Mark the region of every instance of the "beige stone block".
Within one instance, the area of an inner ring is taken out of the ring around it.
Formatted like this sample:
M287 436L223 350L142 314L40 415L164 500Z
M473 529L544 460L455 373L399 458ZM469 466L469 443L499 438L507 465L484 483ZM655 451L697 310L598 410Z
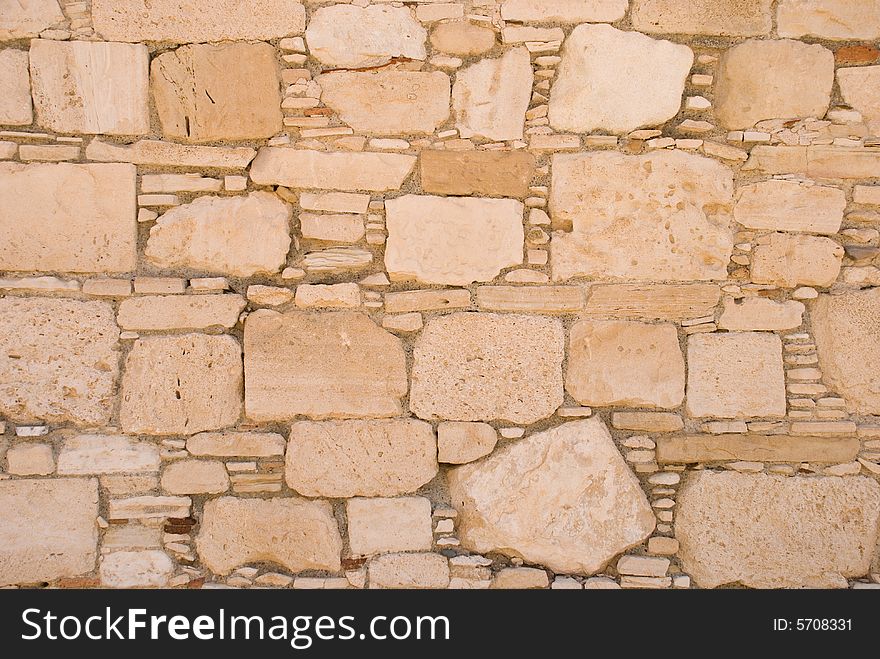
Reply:
M511 314L473 313L459 312L429 320L416 341L411 379L410 410L420 418L465 421L500 420L527 425L549 416L563 403L562 379L563 333L561 322L557 319Z
M873 2L857 0L780 0L777 9L777 29L780 36L799 38L805 36L842 40L870 40L880 38L880 6Z
M600 130L620 134L643 127L660 125L675 116L680 110L685 81L690 71L694 56L689 47L667 41L653 39L637 32L621 31L608 25L578 25L566 41L557 77L550 94L549 115L550 125L557 130L582 133Z
M812 146L807 148L807 174L812 177L853 179L872 178L880 177L880 149L872 148L827 146Z
M395 419L391 420L356 420L316 422L300 421L292 425L286 460L285 480L292 489L305 496L324 496L332 498L359 496L393 496L415 491L437 475L436 441L430 424L413 419Z
M468 57L482 54L492 49L496 42L496 35L494 30L467 22L449 22L438 25L431 33L430 40L435 50L454 55Z
M670 563L669 559L648 556L626 555L620 558L616 566L617 572L621 575L625 575L647 577L662 577L666 576Z
M541 569L525 567L516 567L512 568L504 568L494 575L490 589L544 589L549 587L549 579L546 571Z
M73 133L121 135L140 135L148 133L150 128L148 88L148 50L145 45L86 41L56 41L37 39L30 42L30 68L33 100L38 124L46 129L62 133Z
M628 0L504 0L501 6L501 16L506 20L527 22L548 23L613 22L623 17L627 9Z
M873 135L880 134L880 66L841 68L837 70L837 80L843 99L863 116L870 130ZM876 34L880 37L880 7L876 8L875 28Z
M295 301L297 307L304 308L335 308L340 309L349 308L356 308L361 306L361 294L359 286L354 283L342 283L344 284L316 285L303 284L297 287Z
M221 190L222 184L221 180L214 178L204 177L196 173L188 173L186 174L145 174L141 176L141 192L146 193L206 192L217 192Z
M535 173L536 163L534 155L525 151L463 151L425 150L421 152L420 167L421 182L424 193L465 196L470 195L525 197L529 192L529 185Z
M442 589L448 587L450 580L450 572L448 562L445 556L433 553L393 553L379 556L371 560L368 565L369 587L381 589Z
M179 460L168 465L162 473L161 484L163 491L173 494L215 494L224 492L228 490L230 482L226 467L223 462L210 460Z
M33 115L30 86L28 51L7 49L0 51L0 124L9 125L30 125L33 120Z
M310 192L302 192L299 196L299 203L302 210L320 211L334 213L355 213L362 214L367 212L370 201L370 195L364 194L337 192L314 193Z
M834 56L824 46L807 44L791 40L750 40L728 49L721 58L716 76L715 91L715 116L725 128L743 129L752 127L761 120L780 118L823 117L828 108L834 77Z
M557 572L587 574L598 572L616 555L640 543L654 530L655 517L636 478L626 465L602 421L595 418L563 424L553 429L535 434L500 449L484 460L452 469L448 473L451 501L458 511L458 530L464 548L481 553L494 551L544 565Z
M773 233L758 240L752 256L751 279L754 283L774 285L787 288L793 288L799 285L828 287L835 282L839 274L845 249L835 241L825 237L778 233Z
M365 232L363 215L341 214L323 214L299 213L300 233L304 239L343 243L356 243L363 239Z
M243 277L248 277L260 272L276 273L285 265L290 245L289 226L291 207L272 193L260 191L237 197L202 196L190 203L176 207L162 214L151 229L145 252L147 259L153 264L163 268L182 268Z
M550 201L551 216L555 222L572 222L571 233L555 232L551 242L551 262L554 280L560 281L579 275L601 279L660 280L702 280L725 279L733 244L730 215L733 199L733 173L729 168L709 158L677 151L661 151L633 157L609 151L554 155L552 161L553 180Z
M736 331L762 330L767 331L777 331L794 329L801 326L805 307L803 303L793 300L778 302L766 298L754 297L735 299L731 297L725 297L722 312L717 322L719 328Z
M102 555L99 567L99 575L103 586L113 588L160 588L167 587L170 578L174 573L175 565L171 558L163 551L152 549L142 551L115 551Z
M614 412L612 416L612 426L618 429L631 430L643 432L674 432L683 428L683 420L678 414L663 412L656 412L636 411L634 412Z
M673 33L732 36L756 36L768 34L772 28L771 8L772 0L728 0L720 2L716 0L634 0L631 15L634 29L650 33Z
M276 51L269 43L230 43L187 45L154 58L151 64L152 92L164 135L170 138L190 142L207 142L221 140L239 141L272 137L281 129L282 121Z
M880 486L872 479L861 477L795 477L701 471L689 475L678 497L676 533L681 545L679 556L683 569L700 587L709 588L736 583L755 588L847 587L846 578L864 575L869 570L880 519Z
M652 554L661 555L667 555L671 556L677 553L680 545L679 541L674 538L659 536L649 538L648 543L648 552Z
M200 433L188 438L186 448L191 455L200 456L241 457L261 457L284 456L286 441L282 436L276 433L252 432L244 431L240 432Z
M8 420L25 421L43 421L81 425L100 425L109 423L114 404L114 390L118 373L118 332L111 304L104 302L86 302L53 298L28 298L0 297L0 411Z
M573 286L482 286L477 289L477 305L482 309L493 311L504 311L550 313L571 313L581 310L584 304L584 293L581 287Z
M86 158L90 160L112 162L124 162L148 166L201 167L224 169L243 169L255 158L256 150L250 147L203 146L184 144L177 144L154 140L142 140L126 145L104 142L94 137L86 148Z
M119 499L111 499L109 505L109 520L165 520L169 518L181 518L188 517L192 510L192 499L188 497L144 495Z
M122 164L38 164L0 163L0 232L5 237L0 246L0 269L23 271L102 272L127 272L135 269L137 226L135 211L135 167Z
M598 321L584 320L573 325L570 331L565 387L574 399L583 405L675 408L680 404L684 395L685 373L684 359L679 346L677 329L671 324L654 325L627 321Z
M55 462L51 445L37 442L16 443L6 451L6 471L10 474L21 476L50 475L55 471Z
M699 417L740 418L747 417L783 417L786 412L786 400L781 341L777 335L755 332L732 332L695 334L688 337L688 355L687 410L689 415Z
M712 284L609 284L592 286L588 289L585 315L593 317L622 318L640 318L652 320L672 320L679 321L713 315L721 296L720 286Z
M84 434L71 437L64 440L59 453L57 470L60 475L78 476L123 473L158 472L160 463L159 447L154 442L142 441L119 435Z
M405 313L417 311L438 311L467 308L471 302L470 292L465 289L428 289L422 290L395 292L390 292L385 295L385 313Z
M347 71L333 72L319 76L315 79L321 87L321 101L337 113L342 122L359 131L382 135L431 134L449 118L450 82L448 75L439 71L430 72L382 70L365 72Z
M431 504L429 499L422 497L403 497L399 498L354 498L346 501L346 511L350 549L353 554L366 556L378 553L410 551L430 550L433 542Z
M727 435L690 435L658 437L656 452L658 463L683 464L739 460L761 462L807 462L830 463L848 462L854 459L859 449L859 443L856 437L836 439L806 436L742 434Z
M459 70L452 91L452 101L457 127L462 138L476 137L494 141L522 139L526 111L529 105L534 77L527 48L518 47L509 50L502 57L495 59L483 59L472 65Z
M16 0L12 2L5 2L0 13L0 41L34 37L44 30L64 21L64 17L59 6L58 0Z
M98 483L96 479L59 479L24 479L0 481L0 585L29 584L82 575L95 569L98 539Z
M385 252L385 266L391 281L414 280L430 284L467 285L476 281L491 281L502 269L522 263L524 233L523 226L523 203L509 199L456 198L416 195L407 195L386 201L386 225L388 236Z
M401 411L400 398L407 393L408 386L402 341L374 323L366 314L348 311L315 313L296 311L283 314L262 309L249 315L245 325L245 395L247 416L255 421L286 420L302 414L313 418L380 417L397 416Z
M121 328L134 331L152 330L187 329L191 330L218 327L230 328L236 325L239 315L246 305L244 297L234 294L223 294L219 295L190 295L148 296L128 298L120 303L117 321Z
M233 425L238 421L242 408L241 397L242 383L241 346L233 337L186 334L174 336L156 336L137 339L126 359L121 387L120 424L125 432L160 435L175 434L188 435Z
M195 546L205 567L218 574L225 575L237 567L251 563L272 562L293 573L308 570L323 570L334 572L339 571L342 540L330 503L322 500L312 501L294 497L278 497L264 500L223 497L206 502Z
M438 462L452 464L463 464L477 460L491 453L497 444L497 431L488 424L480 422L459 422L451 421L439 423L437 430Z
M838 188L787 180L769 180L740 187L737 192L737 199L733 218L747 228L828 234L836 234L840 228L846 203L846 194Z
M281 306L294 300L294 291L288 288L283 287L256 285L249 285L246 294L248 300L256 305L275 306Z

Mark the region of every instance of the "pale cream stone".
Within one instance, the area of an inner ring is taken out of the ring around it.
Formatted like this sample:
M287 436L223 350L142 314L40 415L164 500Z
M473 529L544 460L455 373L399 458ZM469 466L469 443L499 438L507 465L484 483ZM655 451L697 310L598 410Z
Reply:
M689 415L699 417L741 418L746 417L783 417L786 412L786 398L782 359L782 344L778 336L768 333L746 332L692 334L688 339L688 353L687 410Z
M423 497L401 497L399 498L354 498L346 501L346 514L348 522L348 535L351 552L356 555L367 556L377 553L430 550L433 542L431 507L431 501Z
M494 47L496 40L495 30L466 22L459 21L439 24L431 33L430 40L436 50L454 55L466 57L483 54Z
M246 296L248 300L256 305L279 306L289 303L294 300L294 292L288 288L284 287L257 285L252 285L247 288Z
M233 197L203 196L190 203L176 207L162 214L151 229L145 252L147 259L155 265L165 268L185 268L214 273L248 277L260 272L276 273L285 265L290 245L289 226L291 207L272 193L260 191Z
M135 190L136 172L134 166L122 164L79 164L57 163L36 164L0 163L0 232L5 238L0 244L0 269L23 271L102 272L127 272L135 269L137 232Z
M621 575L625 575L651 577L661 577L666 576L670 563L669 559L647 556L625 555L620 558L616 566L617 572Z
M146 45L84 41L56 41L37 39L30 42L30 70L34 107L39 125L54 132L120 135L140 135L148 133L150 128L148 97L148 71L149 55Z
M55 470L55 462L51 445L33 442L14 444L6 452L7 473L21 476L38 475L51 475Z
M30 125L33 120L33 115L30 85L28 52L10 49L0 50L0 124L9 125Z
M141 178L141 192L146 193L206 192L217 192L221 190L222 182L218 179L202 176L196 173L186 174L144 174Z
M292 489L305 496L324 496L334 498L358 496L394 496L414 491L432 479L437 474L436 441L430 424L414 419L395 419L391 420L358 420L314 422L300 421L292 425L286 459L285 480Z
M880 515L880 486L872 479L861 477L793 477L701 471L689 475L679 495L675 529L681 547L678 555L684 569L700 587L712 588L726 584L737 583L756 588L847 587L846 578L864 575L870 568L873 549L876 545Z
M168 554L163 551L155 549L140 551L115 551L102 555L99 568L99 575L103 586L113 588L162 588L167 586L175 568L174 563Z
M513 568L505 568L494 575L490 589L544 589L549 587L549 579L546 571L541 569L525 567L517 567Z
M222 461L190 460L179 460L168 465L162 473L161 484L163 491L173 494L215 494L227 491L230 483L226 467Z
M644 432L672 432L683 428L683 422L680 415L666 412L652 412L638 411L636 412L614 412L612 416L612 427L620 429L634 430Z
M592 317L623 318L637 318L680 321L714 314L714 310L721 297L720 286L713 284L609 284L589 287L585 314Z
M716 76L715 93L715 116L727 129L743 129L751 127L761 120L781 118L823 117L829 105L834 76L834 55L821 45L812 45L790 40L750 40L728 49L721 58Z
M197 456L241 457L261 457L284 456L286 443L283 437L276 433L246 432L200 433L189 438L186 443L186 448L190 454Z
M624 32L607 25L579 25L565 41L562 61L550 94L549 115L550 125L559 131L582 132L605 130L615 133L626 133L641 127L660 125L679 113L684 85L695 56L689 47L662 40L656 40L636 32Z
M465 285L477 281L491 281L502 269L523 263L523 203L509 199L455 198L415 195L407 195L386 201L386 225L388 236L385 252L385 264L390 280L397 281L414 279L423 283Z
M769 180L740 187L737 191L737 200L734 209L734 219L745 227L756 229L832 234L839 232L843 217L843 213L847 203L844 191L838 188L787 180Z
M0 586L15 584L30 584L89 573L95 569L98 539L98 483L96 479L57 478L53 479L24 479L0 481Z
M0 14L0 41L34 37L44 30L62 22L64 18L57 0L9 0L4 2Z
M555 232L551 242L551 262L554 279L558 281L579 275L602 279L663 280L706 280L727 278L727 266L733 247L730 213L733 199L733 173L729 168L709 158L677 151L658 151L636 157L604 150L599 152L554 155L552 161L553 180L549 206L555 222L572 222L573 230L569 233Z
M317 240L328 242L351 243L359 242L364 237L365 231L363 216L348 214L320 214L303 213L299 214L300 232L304 239Z
M470 292L465 289L427 289L421 290L390 292L385 294L385 312L390 313L404 313L416 311L437 311L468 308L471 302Z
M569 394L582 405L674 408L680 405L684 396L685 376L684 359L679 345L677 328L671 324L650 324L628 321L604 321L582 320L573 325L570 331L565 387Z
M324 570L335 572L339 570L342 541L330 503L322 500L312 501L294 497L278 497L264 500L223 497L206 502L195 546L205 567L218 574L226 575L235 568L249 563L272 562L294 573L306 570Z
M880 37L880 5L868 0L780 0L777 9L777 29L780 36L799 38L803 36L812 36L830 39L851 40L872 40Z
M11 421L43 421L81 425L99 425L109 423L114 404L114 390L118 373L118 345L119 333L111 304L104 302L88 302L51 298L0 298L0 412Z
M223 147L177 144L154 140L141 140L128 145L122 145L101 141L95 137L86 148L86 158L90 160L113 162L125 162L140 165L154 166L203 167L225 169L243 169L255 158L256 150L249 147Z
M236 325L239 315L246 305L244 297L234 294L221 294L219 295L191 295L143 296L128 298L120 303L117 321L121 328L135 331L176 329L191 330L218 327L230 328Z
M296 306L302 308L328 308L347 309L361 307L361 292L358 284L350 283L323 285L316 285L302 284L297 287L295 298Z
M175 336L156 336L137 339L126 359L121 388L120 424L125 432L160 435L173 434L191 434L230 426L238 421L242 409L241 396L242 385L241 346L233 337L186 334Z
M752 254L751 281L761 284L770 284L787 288L793 288L800 285L827 287L834 283L839 275L845 249L835 241L825 237L780 233L774 233L760 239Z
M862 114L872 134L876 135L880 134L880 66L840 68L837 72L837 79L844 101ZM877 33L880 37L880 6L877 7Z
M675 33L732 36L756 36L768 34L772 28L771 8L772 0L690 0L634 0L631 15L634 29L650 33Z
M157 472L160 464L159 448L154 442L142 441L119 435L84 434L65 439L59 453L57 470L60 475L91 475L123 473Z
M482 309L497 311L507 311L549 313L570 313L575 312L583 308L584 300L583 290L579 287L571 286L480 286L477 291L477 305Z
M826 383L844 397L849 411L859 414L880 414L880 380L877 375L880 364L880 336L877 331L877 320L880 315L880 288L872 288L838 295L820 295L811 305L812 328L818 350L819 362Z
M823 438L811 436L763 435L750 433L732 437L728 435L686 435L658 437L656 456L659 463L684 464L735 460L765 462L805 462L832 463L847 462L854 459L859 450L859 443L857 437L835 438Z
M294 188L329 189L352 191L362 190L378 192L399 189L414 168L417 158L411 155L380 152L343 152L325 153L318 151L280 147L265 147L260 150L250 170L251 179L258 185L282 185Z
M299 203L302 210L320 211L334 213L355 213L362 214L367 212L370 201L370 195L364 194L337 192L316 193L310 192L302 192L299 196Z
M228 40L268 40L302 33L305 27L305 10L300 0L249 0L245 4L238 0L91 0L92 23L96 32L107 40L130 41L157 41L181 43L192 42L214 42Z
M463 464L477 460L491 453L497 444L497 431L488 424L480 422L461 422L449 421L440 423L437 428L438 462L452 464Z
M501 58L481 60L474 64L458 71L452 91L452 102L456 117L456 126L462 139L474 137L497 141L522 139L526 111L529 105L534 76L527 48L518 47L507 51Z
M428 33L414 17L410 8L373 5L365 7L339 4L317 9L312 15L305 35L310 54L323 64L336 68L361 68L381 66L398 57L419 60L426 59L425 43Z
M476 195L514 197L526 197L529 193L529 185L535 173L536 163L534 155L524 151L465 151L423 150L420 159L420 173L422 189L426 193L446 195Z
M805 309L804 304L795 300L789 300L778 302L763 297L749 297L737 299L730 297L725 297L723 303L723 309L718 321L718 328L736 331L751 330L777 331L794 329L800 327Z
M275 48L268 43L226 42L228 43L188 45L155 57L151 64L151 81L152 93L164 136L188 142L233 141L267 138L276 134L282 126L278 72Z
M369 587L383 589L445 589L450 583L450 571L448 561L445 556L433 553L394 553L379 556L371 560L368 565Z
M143 495L121 499L111 499L109 506L109 520L153 520L157 519L164 520L170 518L183 518L190 515L192 508L192 499L188 497Z
M550 416L563 402L562 378L563 332L561 321L551 318L509 314L459 312L429 320L416 341L411 379L410 410L420 418L465 421L502 420L515 423L528 424Z
M501 15L505 20L542 23L614 22L622 18L626 12L629 0L504 0L501 6Z
M381 135L431 134L449 118L450 82L448 75L442 72L424 72L393 70L381 70L370 72L340 71L321 75L316 79L322 90L321 101L338 114L341 121L356 130Z
M376 325L366 314L348 311L318 313L295 311L283 314L261 309L249 315L245 324L245 395L247 416L256 421L286 420L302 414L313 418L378 417L397 416L401 411L400 398L406 394L408 387L404 352L400 339Z
M384 316L382 320L382 325L384 328L394 332L409 333L419 331L423 326L423 321L421 313L413 312L393 316L389 315Z
M601 419L592 419L570 422L553 429L535 434L500 449L484 460L452 469L448 473L451 499L459 514L458 528L463 547L479 553L494 551L544 565L557 572L587 574L598 572L615 555L642 542L654 529L655 517L637 480L625 463Z

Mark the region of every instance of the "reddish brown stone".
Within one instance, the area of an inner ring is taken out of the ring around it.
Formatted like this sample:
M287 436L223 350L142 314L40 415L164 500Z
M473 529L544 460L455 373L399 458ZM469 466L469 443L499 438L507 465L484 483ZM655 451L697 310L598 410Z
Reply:
M872 46L865 45L843 46L835 52L835 62L837 66L851 65L872 64L880 60L880 50Z

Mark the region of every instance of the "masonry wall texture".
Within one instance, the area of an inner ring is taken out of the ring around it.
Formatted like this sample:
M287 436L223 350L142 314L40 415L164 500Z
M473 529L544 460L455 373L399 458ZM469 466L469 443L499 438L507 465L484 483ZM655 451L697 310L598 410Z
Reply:
M0 3L0 587L551 588L880 587L880 4L871 0L174 0L34 0Z

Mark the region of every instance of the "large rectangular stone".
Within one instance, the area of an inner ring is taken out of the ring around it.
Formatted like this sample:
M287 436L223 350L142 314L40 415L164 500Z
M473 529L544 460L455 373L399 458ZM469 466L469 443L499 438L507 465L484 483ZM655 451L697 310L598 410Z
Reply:
M584 300L583 288L576 286L480 286L477 291L477 305L482 309L496 311L511 311L545 313L573 313L583 308Z
M122 162L149 166L199 167L226 169L245 169L255 156L256 150L249 147L225 147L186 145L154 140L142 140L126 145L104 142L96 138L92 140L86 148L86 158L90 160L110 162Z
M527 151L457 151L424 150L421 155L421 178L422 188L426 193L449 195L475 195L523 197L528 195L528 189L536 167L535 157Z
M712 315L720 300L721 294L720 286L713 284L609 284L589 287L585 313L590 316L616 318L638 318L662 320L684 320Z
M854 460L859 450L859 441L857 437L825 438L809 436L737 434L739 435L692 435L660 436L656 438L657 446L656 450L657 460L662 463L687 464L691 463L741 460L767 462L801 462L840 463Z
M0 269L18 271L105 272L129 272L136 268L136 241L137 233L136 210L135 167L125 164L34 164L0 163L0 234L4 235L0 247Z
M802 173L811 177L824 178L859 179L880 177L880 148L828 146L778 146L758 145L751 150L749 159L743 166L743 170L756 170L771 174L781 174Z
M131 330L203 329L211 327L233 327L238 321L239 315L246 303L240 295L228 294L219 295L190 295L144 296L125 299L120 304L117 320L120 327Z
M470 292L466 289L429 289L387 293L385 297L385 312L390 313L406 313L418 311L436 311L467 308L471 301Z

